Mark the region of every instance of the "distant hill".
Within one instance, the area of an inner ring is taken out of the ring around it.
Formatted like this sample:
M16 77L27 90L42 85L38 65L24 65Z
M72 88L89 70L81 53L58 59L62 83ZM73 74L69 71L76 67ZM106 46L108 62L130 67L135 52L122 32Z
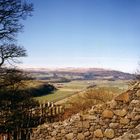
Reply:
M134 79L134 75L129 73L125 73L120 71L112 70L103 69L99 68L63 68L51 69L41 68L33 69L29 68L31 69L27 69L25 70L29 72L33 75L32 76L40 80L52 80L56 81L67 82L71 80L98 80L96 79L105 80L113 80L111 81L118 80L129 80Z

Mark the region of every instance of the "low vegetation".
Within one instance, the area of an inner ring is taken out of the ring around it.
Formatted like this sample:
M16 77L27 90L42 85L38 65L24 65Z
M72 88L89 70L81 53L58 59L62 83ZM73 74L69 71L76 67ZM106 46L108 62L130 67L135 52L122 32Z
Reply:
M110 88L105 87L102 87L98 88L92 88L88 89L85 91L76 95L77 96L72 97L67 101L65 115L64 113L64 118L70 117L70 116L79 112L86 113L86 110L90 109L93 105L100 104L104 103L113 99L113 97L117 96L122 90L118 88L114 87Z
M51 84L44 84L42 85L38 86L40 87L34 88L30 88L29 91L30 95L34 97L36 97L50 94L57 90L56 87Z
M103 80L74 80L74 81L63 83L53 83L53 85L58 89L51 93L54 93L52 94L48 94L34 98L40 102L44 102L51 101L58 103L56 104L65 104L68 99L69 101L69 97L77 95L78 93L82 93L83 91L87 90L87 88L89 89L94 86L95 87L103 87L108 88L112 90L111 88L113 88L113 90L116 90L115 93L120 93L127 89L128 87L128 81L120 80L113 81ZM45 81L38 81L38 84L36 80L36 83L34 84L31 83L27 85L30 85L34 87L38 87L42 84L45 84ZM35 82L34 80L33 82Z

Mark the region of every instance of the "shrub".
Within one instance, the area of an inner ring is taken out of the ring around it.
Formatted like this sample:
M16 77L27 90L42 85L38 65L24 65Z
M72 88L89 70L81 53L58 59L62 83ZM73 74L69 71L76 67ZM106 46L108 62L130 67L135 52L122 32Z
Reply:
M104 103L113 99L113 97L118 94L116 94L119 89L115 87L114 88L110 88L103 87L99 88L95 88L97 89L92 88L88 89L84 92L83 93L79 93L76 97L72 97L68 102L67 104L67 108L65 109L65 113L63 117L65 119L69 117L74 114L78 113L82 111L82 112L86 112L86 110L90 109L93 105L100 104Z
M40 86L35 88L31 88L30 91L31 96L35 97L40 96L41 96L53 93L56 89L57 91L57 89L54 85L50 84L42 84L44 85L40 85Z

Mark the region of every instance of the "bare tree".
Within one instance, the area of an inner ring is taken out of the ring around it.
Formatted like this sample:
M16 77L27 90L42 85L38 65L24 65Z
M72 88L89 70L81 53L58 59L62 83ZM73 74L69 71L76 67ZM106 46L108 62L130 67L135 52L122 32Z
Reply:
M39 118L36 118L30 115L30 109L34 107L34 106L38 106L38 103L32 99L32 98L28 92L21 89L26 89L20 87L25 85L22 84L24 80L28 79L28 78L24 72L16 69L9 69L7 66L5 62L7 62L11 64L19 62L18 58L27 56L26 51L23 47L16 45L16 40L17 34L21 31L22 31L23 26L21 22L21 20L23 20L30 16L33 9L33 8L32 4L26 2L26 0L0 0L0 133L6 133L11 134L14 140L19 140L18 135L22 133L22 139L25 140L29 139L28 137L24 135L25 133L20 131L24 130L22 129L27 130L38 125L38 124L34 122L37 122ZM6 139L9 140L10 138Z
M24 0L0 0L0 41L6 40L7 41L11 40L15 40L16 38L17 33L23 28L23 25L19 22L22 20L26 19L27 16L30 16L33 9L33 5L31 4L26 3L26 1Z
M14 61L14 63L18 63L19 62L16 58L24 57L27 56L26 51L23 47L15 45L16 44L4 44L0 46L0 68L6 61L10 64L12 64Z
M28 3L24 0L0 0L0 67L3 66L4 63L7 62L10 64L16 63L19 62L17 59L18 58L27 56L26 51L23 47L16 45L15 40L16 42L16 37L19 32L22 31L23 25L20 20L24 20L28 17L26 16L30 16L32 11L33 11L33 5L29 3Z

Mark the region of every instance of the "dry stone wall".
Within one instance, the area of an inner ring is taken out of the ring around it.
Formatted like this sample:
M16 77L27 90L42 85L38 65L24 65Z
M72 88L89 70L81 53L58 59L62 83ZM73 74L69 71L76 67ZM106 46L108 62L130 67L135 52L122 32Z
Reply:
M109 139L118 140L140 140L140 87L139 83L136 83L135 86L126 92L123 93L118 96L113 100L104 104L100 105L93 106L91 110L90 109L86 115L77 114L66 120L62 122L58 122L50 124L44 124L40 126L36 129L34 131L31 140L111 140Z

